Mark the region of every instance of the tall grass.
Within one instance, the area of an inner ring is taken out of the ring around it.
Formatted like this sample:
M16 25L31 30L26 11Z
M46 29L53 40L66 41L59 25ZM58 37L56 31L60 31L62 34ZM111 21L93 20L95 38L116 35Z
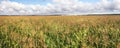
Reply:
M67 17L63 16L55 17L56 16L52 17L53 16L49 17L50 16L44 17L37 17L39 16L33 17L25 17L21 16L23 17L0 17L0 48L119 48L120 46L120 17L118 16L101 16L103 17L95 16L90 16L92 17L87 16L83 17L85 16L73 16Z

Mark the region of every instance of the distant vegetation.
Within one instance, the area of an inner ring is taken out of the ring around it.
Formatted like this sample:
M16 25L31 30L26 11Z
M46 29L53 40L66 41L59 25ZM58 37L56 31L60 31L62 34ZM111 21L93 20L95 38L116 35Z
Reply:
M94 14L88 13L89 14L85 13L87 14L53 14L47 15L49 14L39 15L0 15L1 16L119 16L120 14L115 13L117 14L110 14L112 13L107 14L106 12L106 14L102 14L96 13L97 14L93 13Z
M1 16L0 19L0 48L120 48L120 16L74 16L41 16L42 17L36 16L27 16L29 17L21 16Z

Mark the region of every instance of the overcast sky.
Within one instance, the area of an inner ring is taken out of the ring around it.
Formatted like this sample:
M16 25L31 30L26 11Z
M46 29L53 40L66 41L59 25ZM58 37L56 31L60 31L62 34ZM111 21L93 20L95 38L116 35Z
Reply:
M94 13L98 13L102 14L107 13L120 13L120 0L0 0L0 15L45 15L54 14L52 15L57 14L81 14L92 13L90 14Z

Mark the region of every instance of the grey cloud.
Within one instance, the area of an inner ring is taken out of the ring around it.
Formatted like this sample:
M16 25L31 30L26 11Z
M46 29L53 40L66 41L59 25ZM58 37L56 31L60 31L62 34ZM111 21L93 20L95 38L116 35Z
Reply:
M40 4L36 5L27 5L20 3L8 1L2 1L0 4L0 15L45 15L49 14L47 15L52 14L75 14L90 13L97 13L112 12L120 12L120 4L119 6L120 2L119 0L108 1L110 0L102 0L99 2L94 3L84 2L77 0L51 0L52 2L53 3L49 3L46 5L38 5Z

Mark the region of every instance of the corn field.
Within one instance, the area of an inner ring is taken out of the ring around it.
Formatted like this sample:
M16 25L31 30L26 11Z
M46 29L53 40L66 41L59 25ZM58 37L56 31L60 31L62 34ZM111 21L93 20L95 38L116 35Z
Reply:
M120 48L120 16L1 16L0 19L0 48Z

